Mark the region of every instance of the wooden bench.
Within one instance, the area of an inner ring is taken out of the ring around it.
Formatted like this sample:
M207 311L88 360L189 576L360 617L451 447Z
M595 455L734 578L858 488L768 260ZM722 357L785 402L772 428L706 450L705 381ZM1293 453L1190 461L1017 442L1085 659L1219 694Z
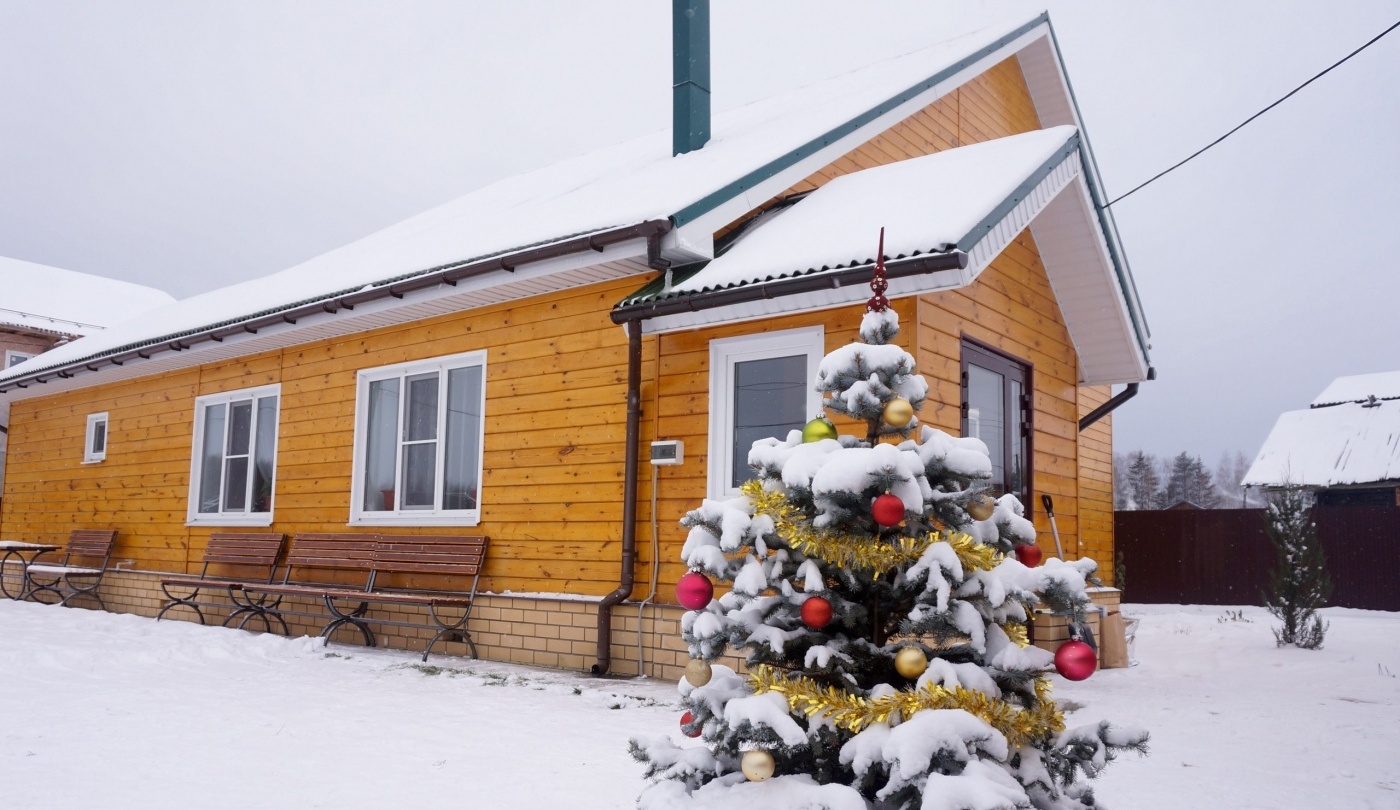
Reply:
M173 575L162 579L160 584L167 601L155 617L158 621L173 608L186 607L194 611L202 625L207 622L202 608L218 608L231 610L221 623L228 627L236 619L241 630L252 617L260 617L266 630L272 630L264 605L259 604L256 597L245 592L243 587L250 583L271 583L275 577L278 560L284 545L285 535L278 533L212 533L204 553L202 568L197 577ZM223 591L228 600L214 600L211 592ZM172 593L171 588L189 592L181 594ZM211 566L220 575L211 577Z
M42 592L53 593L59 600L56 604L65 605L78 596L91 596L104 611L106 606L97 590L106 571L115 542L118 530L76 529L71 532L67 543L63 550L61 562L50 564L36 561L28 565L25 571L27 597L39 602L38 594ZM87 561L90 565L77 565L78 561Z
M282 615L323 616L284 609L280 600L291 595L321 599L331 617L319 635L328 641L339 628L349 625L359 630L367 646L377 646L372 625L437 629L422 651L424 661L438 640L454 634L467 644L474 659L478 653L466 627L486 556L487 538L478 536L394 536L362 533L354 534L305 534L294 536L282 580L268 585L244 585L244 591L275 597L261 608L285 626ZM470 578L470 588L433 590L410 587L386 588L383 579L396 576L429 577ZM370 604L426 606L431 624L368 615ZM356 580L355 584L315 582L308 579L334 572L344 579Z

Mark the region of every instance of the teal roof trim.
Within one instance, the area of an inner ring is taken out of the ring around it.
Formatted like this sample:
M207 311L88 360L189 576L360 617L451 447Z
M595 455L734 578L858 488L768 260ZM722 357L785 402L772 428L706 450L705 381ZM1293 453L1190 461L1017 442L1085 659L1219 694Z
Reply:
M733 198L818 152L953 76L960 71L1000 49L1049 20L1048 12L1042 14L965 58L947 67L925 80L799 147L748 173L671 215L672 222L678 227L694 220Z

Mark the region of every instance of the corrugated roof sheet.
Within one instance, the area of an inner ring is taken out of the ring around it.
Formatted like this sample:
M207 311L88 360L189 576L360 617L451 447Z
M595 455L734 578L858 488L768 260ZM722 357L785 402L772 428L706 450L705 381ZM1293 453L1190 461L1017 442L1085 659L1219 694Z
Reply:
M650 284L623 301L625 305L874 263L880 229L885 228L885 252L888 260L973 247L987 229L984 225L1000 210L1014 204L1047 171L1078 148L1077 130L1070 126L1060 126L952 149L837 177L740 239L730 250L700 270L664 290Z
M1400 399L1400 370L1339 377L1335 379L1312 401L1311 406L1315 408L1349 402L1361 402L1373 397L1379 400Z

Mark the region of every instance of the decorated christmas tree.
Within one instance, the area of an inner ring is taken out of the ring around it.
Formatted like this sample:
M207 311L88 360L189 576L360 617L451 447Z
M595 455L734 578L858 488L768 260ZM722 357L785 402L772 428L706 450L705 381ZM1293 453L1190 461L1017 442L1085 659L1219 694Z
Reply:
M823 415L786 438L756 441L747 459L757 474L732 501L706 501L681 521L690 531L681 556L690 570L677 584L677 598L687 610L680 629L692 657L678 686L686 708L679 730L696 741L633 739L632 751L651 781L638 800L641 808L967 809L1096 807L1088 781L1123 749L1145 751L1146 732L1099 723L1069 730L1051 692L1049 671L1080 680L1094 671L1095 651L1079 639L1064 643L1054 655L1027 643L1031 608L1042 607L1082 623L1095 561L1040 560L1033 527L1014 495L988 495L992 467L985 444L974 438L956 438L920 423L917 414L929 390L909 354L894 343L899 320L883 295L887 283L878 264L859 341L834 350L821 361L816 382L826 410L864 424L864 436L841 435ZM746 675L714 661L732 649L746 655ZM713 582L728 583L729 591L715 599Z

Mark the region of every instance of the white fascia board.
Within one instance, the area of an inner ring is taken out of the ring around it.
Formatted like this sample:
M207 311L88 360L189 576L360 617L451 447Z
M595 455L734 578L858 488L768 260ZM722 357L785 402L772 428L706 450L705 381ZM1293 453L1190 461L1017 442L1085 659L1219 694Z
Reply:
M677 239L687 244L702 245L709 240L711 252L702 259L713 259L712 233L758 208L779 194L835 160L982 74L995 65L1015 55L1035 41L1049 36L1048 23L1042 23L1026 33L948 78L809 156L739 194L675 230Z
M1079 358L1079 383L1087 385L1138 382L1147 380L1148 362L1136 337L1127 304L1102 232L1093 213L1093 205L1082 173L1045 208L1044 213L1031 227L1052 288Z

